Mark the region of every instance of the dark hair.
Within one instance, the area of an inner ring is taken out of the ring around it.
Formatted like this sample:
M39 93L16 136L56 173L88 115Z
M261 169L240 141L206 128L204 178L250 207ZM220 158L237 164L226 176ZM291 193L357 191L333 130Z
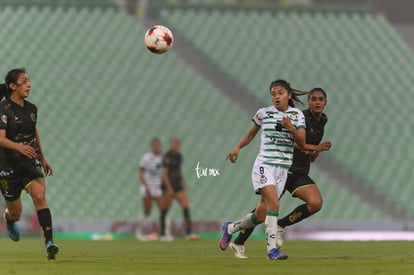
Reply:
M320 92L324 95L325 99L327 99L327 95L325 91L321 88L320 87L316 87L316 88L311 89L308 94L308 102L312 94L319 91Z
M11 93L10 86L8 86L12 83L17 84L17 81L21 73L27 73L26 69L24 68L14 68L7 73L5 77L5 83L0 84L0 100L4 97L9 97Z
M8 91L7 86L5 83L1 83L0 86L0 101L5 97L9 96L8 95Z
M299 91L301 90L293 89L290 84L290 83L285 80L281 79L277 79L277 80L271 82L269 89L270 91L273 87L277 86L281 86L283 87L292 95L291 99L289 99L288 105L292 107L295 107L295 103L298 103L303 105L303 102L297 97L300 96L307 94L307 92Z
M153 139L152 137L151 144L153 144L155 142L161 142L160 139L161 138L155 137Z

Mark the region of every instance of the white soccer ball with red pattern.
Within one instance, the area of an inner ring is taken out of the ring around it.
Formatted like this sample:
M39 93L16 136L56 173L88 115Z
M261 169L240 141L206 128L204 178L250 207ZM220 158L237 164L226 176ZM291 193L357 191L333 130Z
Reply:
M174 42L173 34L172 33L170 29L164 26L160 25L155 25L148 29L145 35L145 44L148 49L152 52L157 54L161 54L164 53L169 50L172 46Z

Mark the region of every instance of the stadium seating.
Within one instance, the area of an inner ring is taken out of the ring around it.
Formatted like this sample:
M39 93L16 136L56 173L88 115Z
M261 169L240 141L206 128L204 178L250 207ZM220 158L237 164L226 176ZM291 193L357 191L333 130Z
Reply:
M269 102L267 89L270 81L276 78L287 78L296 88L307 89L317 86L324 87L328 93L329 105L327 110L329 122L325 139L333 140L334 145L333 150L329 154L346 168L360 177L366 182L414 214L414 206L411 201L414 194L413 178L410 166L414 160L407 147L411 138L408 122L413 104L408 95L414 84L414 56L412 52L384 17L368 13L271 11L250 12L225 10L175 9L166 8L160 11L160 16L188 38L188 43L192 43L206 54L222 69L247 88L250 93L264 102Z
M7 8L1 10L0 20L3 27L13 33L1 52L2 74L14 66L26 66L30 74L33 86L31 100L39 106L39 127L46 153L57 174L49 179L48 196L56 219L114 219L135 220L140 213L141 203L139 193L139 183L136 175L139 158L148 150L150 138L160 136L167 150L169 138L177 135L183 138L184 169L190 183L195 219L209 219L214 220L223 215L234 216L234 210L241 212L243 203L256 204L248 179L242 186L243 180L250 177L250 171L230 166L225 161L226 154L243 133L250 123L249 116L224 97L199 76L194 73L171 52L162 56L153 55L143 47L144 30L136 21L125 14L114 10L66 8ZM195 178L195 169L198 160L203 167L217 168L221 173L219 178ZM222 202L224 198L223 191L233 189L245 194L244 199L235 203L233 208ZM245 164L249 165L256 152L256 147L244 152ZM30 200L25 199L26 207L30 207ZM211 205L215 205L215 211L211 211Z
M150 138L160 136L166 150L170 136L180 136L183 140L184 172L190 184L193 220L217 220L238 217L256 205L257 197L253 195L250 179L251 166L258 149L258 138L242 152L237 164L233 165L225 160L226 154L250 126L250 115L221 94L199 75L193 71L172 52L158 57L143 48L144 28L132 18L113 9L95 8L21 7L3 7L0 11L0 23L8 35L0 53L2 76L12 67L23 66L28 68L33 87L30 99L39 107L39 128L45 153L55 170L55 176L48 179L48 199L56 219L103 220L135 220L141 209L138 180L136 174L140 156L148 150ZM371 104L368 92L361 93L360 100L345 96L345 92L354 93L354 85L336 83L332 76L346 74L335 70L321 70L327 65L320 60L329 49L315 49L322 41L308 41L312 36L305 31L291 32L297 28L309 24L325 26L321 14L316 21L309 15L303 23L296 14L282 14L280 22L275 23L272 14L215 14L212 22L207 14L170 12L165 11L162 16L170 18L173 26L189 36L198 37L192 41L224 69L249 88L250 92L266 102L268 81L274 78L279 69L288 74L284 76L302 88L322 84L326 86L333 106L328 112L331 119L328 134L339 147L331 154L357 172L354 162L360 160L363 146L368 142L379 147L381 142L353 139L348 136L360 133L362 125L353 114L359 101ZM315 167L313 172L326 196L325 207L330 211L321 211L317 219L375 219L380 216L358 198L339 186L336 181ZM197 178L194 170L198 161L202 167L219 169L221 176ZM351 146L358 146L353 155L346 154L346 160L340 158ZM262 30L268 29L272 43L265 41ZM278 24L292 29L276 33ZM176 207L172 213L172 218L182 217ZM298 202L286 200L286 210ZM207 26L209 31L197 33L201 25ZM30 208L30 200L25 196L25 209ZM288 33L296 37L293 42L285 38ZM319 55L314 68L308 64L315 61L315 52ZM315 30L321 40L325 36L323 31ZM236 28L217 28L215 23ZM345 99L350 105L350 110L343 108ZM241 54L251 56L250 60L239 58ZM370 161L378 159L371 150ZM307 55L308 46L315 50ZM375 116L382 114L377 107ZM254 27L253 22L260 24L260 28ZM408 134L408 129L403 127L402 132ZM217 45L217 39L226 44ZM348 127L351 121L356 127Z

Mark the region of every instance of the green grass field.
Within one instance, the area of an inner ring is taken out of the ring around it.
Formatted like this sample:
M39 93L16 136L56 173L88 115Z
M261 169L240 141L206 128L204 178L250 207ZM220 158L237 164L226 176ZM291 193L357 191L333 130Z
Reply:
M215 240L190 241L178 240L170 243L154 242L141 242L133 240L99 241L85 241L63 240L57 241L61 249L56 261L47 262L41 240L36 238L24 238L20 242L15 243L5 238L0 238L0 274L73 274L77 275L86 274L254 274L310 274L314 275L327 274L334 275L379 274L414 274L414 244L410 242L325 242L303 241L285 241L283 252L289 253L289 259L285 261L265 261L264 240L251 240L247 245L248 260L241 260L234 257L231 251L220 251Z

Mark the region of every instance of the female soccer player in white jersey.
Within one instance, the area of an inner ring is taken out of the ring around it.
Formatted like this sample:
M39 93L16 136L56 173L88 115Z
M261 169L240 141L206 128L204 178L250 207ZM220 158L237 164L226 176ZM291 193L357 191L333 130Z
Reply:
M328 119L324 111L327 104L327 94L322 88L318 87L310 90L308 94L308 108L303 111L306 123L306 143L304 147L299 149L295 147L292 165L289 170L285 188L292 196L300 199L305 202L297 207L284 217L278 220L278 230L276 236L276 243L277 247L281 247L283 243L283 237L286 227L297 223L309 217L319 211L322 206L322 196L316 184L309 174L311 162L315 161L320 152L331 150L332 142L326 141L321 143L324 133L324 129ZM244 244L252 233L254 229L254 227L241 231L236 239L229 245L235 256L242 259L246 259Z
M240 149L249 144L261 128L261 141L260 150L253 165L252 178L253 187L256 194L262 195L257 206L255 213L250 213L240 220L233 222L226 222L223 226L223 233L219 244L221 249L225 250L228 246L233 234L241 230L253 227L264 220L266 229L267 255L267 259L272 260L282 260L287 259L288 255L280 253L276 245L277 221L279 209L279 204L278 197L283 192L289 168L292 164L294 144L300 147L304 146L306 136L304 115L299 109L295 108L295 102L301 102L297 96L303 94L291 88L290 83L284 80L275 80L270 85L270 94L273 105L258 110L252 119L253 122L248 132L243 136L241 140L228 155L227 158L234 164L238 157Z
M162 175L162 162L161 143L160 139L156 137L151 140L151 151L144 154L140 161L138 174L141 184L140 190L143 204L143 216L139 218L138 227L136 233L136 239L144 241L155 238L153 234L146 236L144 232L147 225L152 206L152 202L155 201L160 211L163 207Z

